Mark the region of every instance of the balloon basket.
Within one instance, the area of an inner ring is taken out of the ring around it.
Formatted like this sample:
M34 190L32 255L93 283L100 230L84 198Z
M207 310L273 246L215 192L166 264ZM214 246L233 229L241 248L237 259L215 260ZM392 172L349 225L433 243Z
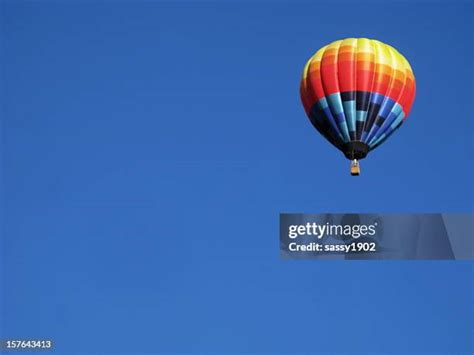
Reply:
M351 166L350 170L351 176L359 176L360 174L360 168L359 163L357 159L353 159L351 162Z

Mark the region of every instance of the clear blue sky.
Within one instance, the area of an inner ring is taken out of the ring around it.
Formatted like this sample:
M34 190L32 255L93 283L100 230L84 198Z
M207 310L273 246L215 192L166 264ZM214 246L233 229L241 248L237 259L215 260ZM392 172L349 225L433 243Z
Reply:
M280 212L473 212L473 4L456 2L286 2L246 1L218 2L2 1L0 9L2 137L2 282L1 337L52 338L59 353L217 353L380 352L422 351L450 353L473 353L473 262L291 262L279 260L278 219ZM362 176L351 179L347 160L312 129L299 101L298 85L303 64L313 52L330 41L350 36L375 38L394 46L410 60L417 79L417 98L407 123L362 163Z

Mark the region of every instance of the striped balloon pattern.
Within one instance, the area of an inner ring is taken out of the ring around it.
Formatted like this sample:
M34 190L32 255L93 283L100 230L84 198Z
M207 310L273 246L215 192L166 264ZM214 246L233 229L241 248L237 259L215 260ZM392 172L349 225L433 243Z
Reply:
M416 87L414 75L409 63L396 49L379 41L363 38L349 38L331 43L317 51L308 61L303 72L300 88L301 98L306 112L312 124L325 138L342 151L352 142L363 142L367 147L367 151L373 150L382 143L396 130L401 126L408 116L414 100Z

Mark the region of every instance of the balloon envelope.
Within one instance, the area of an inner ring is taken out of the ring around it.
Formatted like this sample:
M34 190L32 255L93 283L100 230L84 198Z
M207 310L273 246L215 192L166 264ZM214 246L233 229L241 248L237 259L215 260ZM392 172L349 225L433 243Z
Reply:
M350 159L361 159L382 143L396 130L401 126L408 116L415 97L415 78L409 63L396 49L379 41L362 38L350 38L334 42L318 50L307 62L303 72L300 88L301 97L305 110L313 125L323 136L339 149Z

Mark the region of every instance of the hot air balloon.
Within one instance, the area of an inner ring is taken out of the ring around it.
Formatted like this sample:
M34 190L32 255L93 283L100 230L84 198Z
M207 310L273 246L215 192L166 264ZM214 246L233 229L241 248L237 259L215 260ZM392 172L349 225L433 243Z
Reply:
M360 175L359 160L365 158L368 153L384 142L396 130L401 126L408 116L414 100L416 87L414 75L408 61L394 48L379 41L363 38L349 38L333 42L319 49L307 62L303 72L300 88L301 99L306 112L312 124L327 140L344 153L345 157L351 161L351 175Z

